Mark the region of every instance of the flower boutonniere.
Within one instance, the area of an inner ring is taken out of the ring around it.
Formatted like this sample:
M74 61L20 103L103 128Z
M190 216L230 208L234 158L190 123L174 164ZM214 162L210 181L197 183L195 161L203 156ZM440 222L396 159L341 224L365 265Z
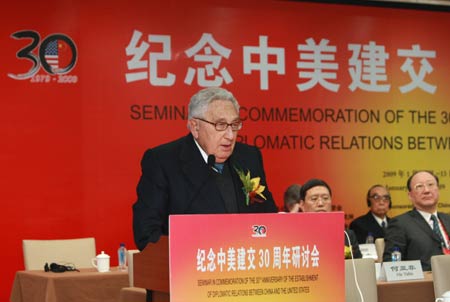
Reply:
M261 185L260 184L260 177L257 177L251 178L250 171L248 171L245 175L244 171L239 169L235 167L235 169L239 177L243 184L243 185L242 189L245 195L246 199L246 203L247 207L250 203L258 202L262 203L264 201L260 199L259 200L258 196L265 200L266 200L266 197L261 193L265 190L265 186Z
M344 257L345 259L349 259L353 258L351 256L351 248L348 246L344 246Z

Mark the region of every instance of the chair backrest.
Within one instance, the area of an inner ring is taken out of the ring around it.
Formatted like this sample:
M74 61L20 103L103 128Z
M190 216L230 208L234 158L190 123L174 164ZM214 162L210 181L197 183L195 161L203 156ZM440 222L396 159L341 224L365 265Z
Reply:
M345 286L346 302L357 302L362 301L356 284L355 275L365 302L378 302L377 287L377 283L375 269L375 264L374 259L370 258L363 258L361 259L349 259L345 260Z
M134 287L134 278L133 273L134 275L133 266L133 258L134 254L139 253L139 250L135 249L131 250L127 250L127 259L128 269L129 285L130 287Z
M96 257L96 253L95 238L90 237L88 238L67 239L45 240L23 240L23 249L25 269L28 270L43 270L45 263L55 263L63 265L72 265L76 268L88 268L92 267L91 259Z
M433 278L434 293L436 298L441 297L443 293L450 290L450 255L436 255L431 257L431 266Z
M383 257L384 249L385 245L384 238L378 238L375 240L375 244L378 260L377 258L377 262L383 262Z

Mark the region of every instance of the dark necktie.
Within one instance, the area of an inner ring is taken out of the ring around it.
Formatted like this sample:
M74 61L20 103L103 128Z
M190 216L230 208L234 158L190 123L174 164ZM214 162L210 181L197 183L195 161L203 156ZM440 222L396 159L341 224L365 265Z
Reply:
M445 246L445 242L441 232L439 226L438 218L434 215L431 215L431 219L433 222L433 231L438 237L440 241L442 246Z
M224 163L215 163L214 166L216 171L221 174L223 173L224 165Z
M216 171L214 179L219 189L220 194L223 199L225 207L227 213L238 213L238 206L235 188L229 165L225 165L222 163L217 167L213 167ZM223 170L224 171L218 171Z
M387 226L386 225L385 221L382 221L381 226L383 229Z

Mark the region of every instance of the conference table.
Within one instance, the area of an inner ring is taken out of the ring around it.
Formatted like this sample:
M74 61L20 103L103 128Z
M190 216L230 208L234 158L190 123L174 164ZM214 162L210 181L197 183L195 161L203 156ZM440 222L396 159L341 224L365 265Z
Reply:
M431 272L424 272L424 279L419 280L401 281L393 281L389 282L385 281L378 281L377 284L378 302L397 302L401 301L410 302L434 302L435 300L434 294L433 279Z
M80 269L81 272L71 271L60 273L37 271L17 271L15 277L10 298L10 302L80 302L84 301L95 302L118 302L121 288L129 286L128 271L120 271L115 268L108 272L98 273L95 268L91 269Z
M99 273L94 269L81 269L80 272L70 272L58 273L39 271L17 271L10 297L10 302L80 302L84 301L95 302L118 302L121 288L129 286L128 275L127 271L118 271L115 267L109 272L103 273ZM400 301L417 302L434 302L434 296L433 281L431 272L424 272L424 279L420 280L388 282L384 281L377 281L378 302L396 302ZM156 301L168 301L168 295L166 294Z

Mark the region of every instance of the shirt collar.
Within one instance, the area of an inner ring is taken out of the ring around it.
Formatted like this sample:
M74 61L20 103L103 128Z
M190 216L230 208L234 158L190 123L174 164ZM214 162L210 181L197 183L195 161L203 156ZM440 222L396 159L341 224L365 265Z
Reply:
M436 211L433 213L426 212L419 210L416 209L422 216L427 222L429 222L431 218L431 215L435 215L437 218L437 211Z
M372 215L379 225L381 226L382 222L384 221L387 226L387 222L386 217L383 219L377 216L371 212Z
M201 147L195 139L194 140L194 141L200 152L206 164L207 162L208 164L208 155Z

